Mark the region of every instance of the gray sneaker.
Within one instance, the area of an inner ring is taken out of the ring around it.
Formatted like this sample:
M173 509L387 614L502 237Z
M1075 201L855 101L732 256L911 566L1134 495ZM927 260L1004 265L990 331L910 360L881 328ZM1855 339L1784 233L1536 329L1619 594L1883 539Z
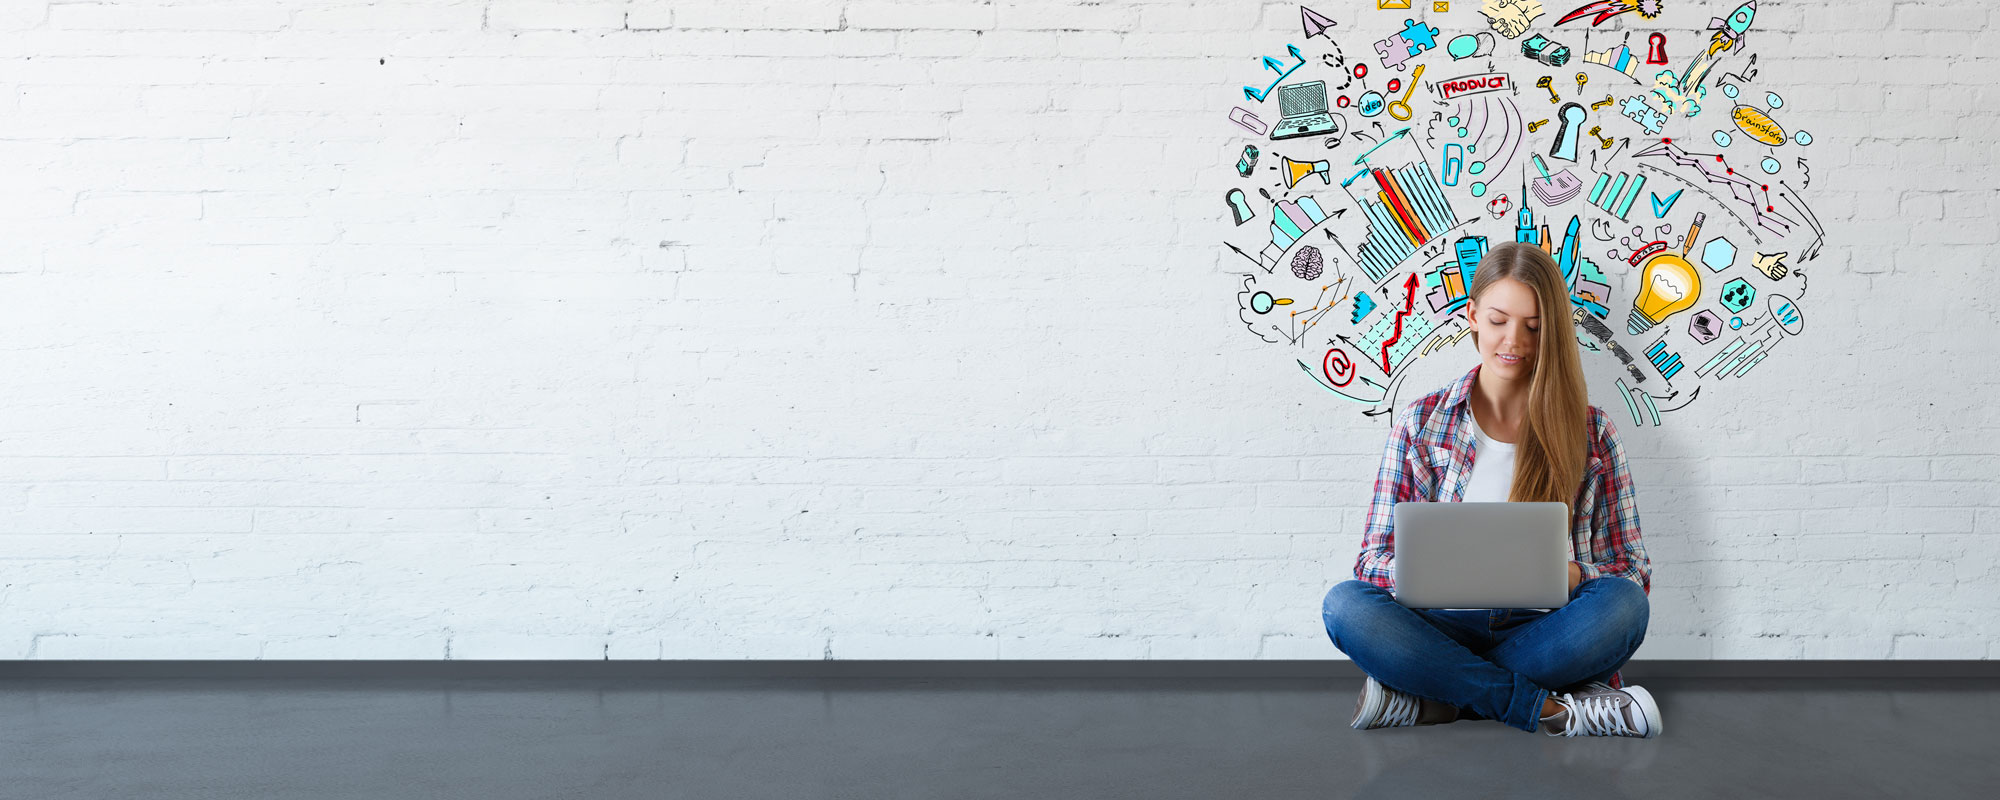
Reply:
M1459 718L1459 709L1452 705L1423 698L1385 686L1369 675L1357 699L1356 711L1350 727L1363 729L1451 723Z
M1554 717L1543 721L1549 736L1618 736L1640 738L1655 738L1661 733L1662 727L1658 705L1648 691L1636 685L1629 685L1620 691L1600 682L1592 682L1580 691L1551 697L1564 709Z

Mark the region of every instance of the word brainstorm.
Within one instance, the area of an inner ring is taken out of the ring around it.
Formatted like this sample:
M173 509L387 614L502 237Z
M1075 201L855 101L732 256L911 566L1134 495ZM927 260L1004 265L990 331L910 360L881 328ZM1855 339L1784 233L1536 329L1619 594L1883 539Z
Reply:
M1757 3L1686 13L1690 27L1675 29L1662 0L1598 0L1550 21L1535 0L1490 0L1457 14L1440 1L1422 21L1399 10L1400 25L1379 38L1302 5L1302 28L1241 68L1242 100L1227 109L1224 123L1246 139L1230 151L1236 183L1225 195L1225 262L1247 265L1234 289L1241 324L1327 393L1361 405L1368 416L1392 412L1411 363L1467 338L1466 300L1480 259L1493 243L1510 239L1540 247L1562 268L1584 357L1617 359L1619 393L1635 425L1660 425L1662 415L1690 407L1707 384L1743 378L1787 339L1803 333L1804 266L1819 256L1826 237L1806 198L1810 133L1790 125L1780 87L1767 86L1751 46ZM1647 30L1599 28L1613 17Z

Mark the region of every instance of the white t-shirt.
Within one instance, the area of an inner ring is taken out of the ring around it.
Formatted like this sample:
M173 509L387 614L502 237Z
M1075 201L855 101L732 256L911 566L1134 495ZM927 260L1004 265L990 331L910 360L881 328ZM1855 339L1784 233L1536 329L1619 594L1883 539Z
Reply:
M1477 440L1474 460L1462 502L1506 502L1510 494L1515 464L1515 444L1501 442L1491 438L1479 426L1474 415L1468 411L1467 418L1471 423Z

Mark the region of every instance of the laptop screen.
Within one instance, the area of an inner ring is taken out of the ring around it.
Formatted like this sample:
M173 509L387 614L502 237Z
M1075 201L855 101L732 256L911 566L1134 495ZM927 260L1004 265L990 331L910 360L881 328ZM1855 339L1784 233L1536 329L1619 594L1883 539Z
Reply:
M1311 82L1279 87L1278 98L1282 117L1291 117L1327 113L1326 87L1323 81Z

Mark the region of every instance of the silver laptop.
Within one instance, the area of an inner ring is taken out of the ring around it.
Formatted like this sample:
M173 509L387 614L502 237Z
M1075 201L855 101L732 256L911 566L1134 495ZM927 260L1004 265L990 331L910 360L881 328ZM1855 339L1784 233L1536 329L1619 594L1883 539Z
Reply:
M1281 117L1269 136L1274 141L1306 136L1335 133L1339 128L1329 111L1325 81L1314 81L1277 87Z
M1569 514L1565 503L1449 502L1398 502L1394 508L1395 600L1406 608L1459 609L1561 608L1568 601Z

